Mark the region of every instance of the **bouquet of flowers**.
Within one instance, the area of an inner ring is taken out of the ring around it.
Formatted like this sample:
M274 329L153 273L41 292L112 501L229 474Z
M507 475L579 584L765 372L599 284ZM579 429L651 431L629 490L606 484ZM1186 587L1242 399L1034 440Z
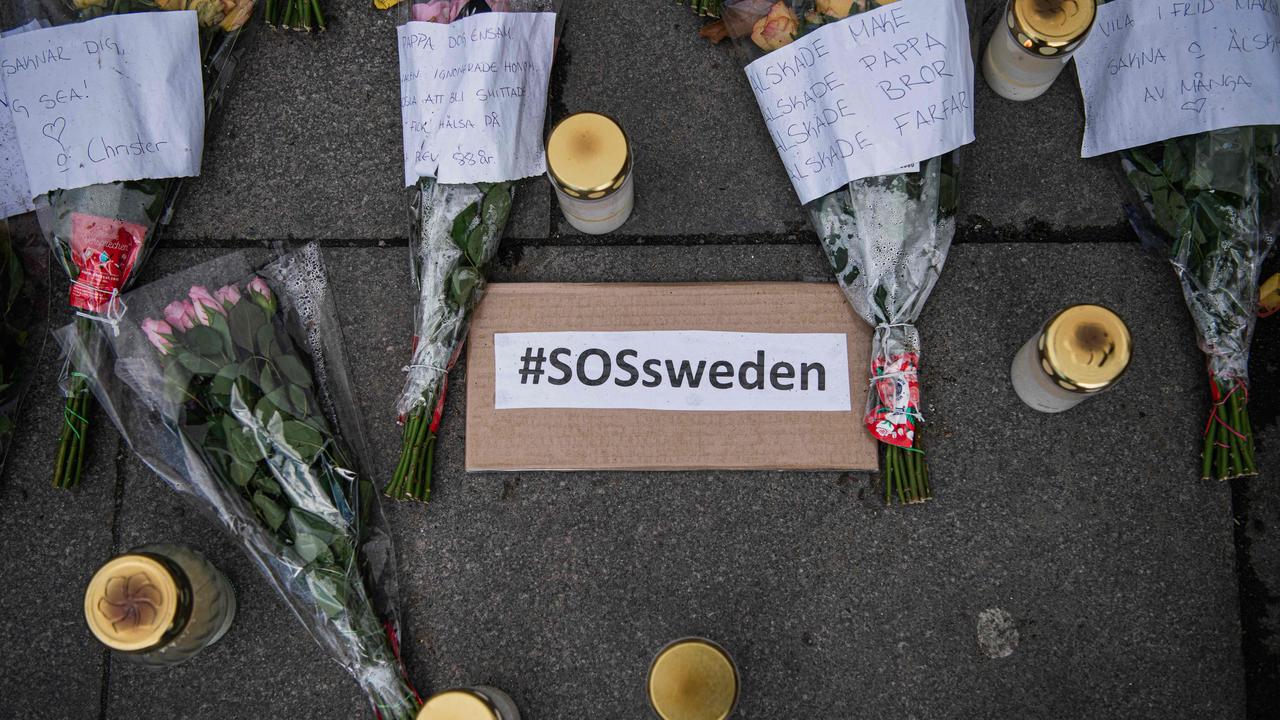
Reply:
M806 211L843 292L855 311L874 328L871 382L865 424L881 445L886 502L919 503L932 496L922 443L919 380L921 341L914 324L941 272L954 235L958 170L956 151L920 162L917 171L857 180L806 204ZM890 4L895 0L727 0L721 2L693 0L694 8L721 18L705 25L699 34L715 42L730 38L744 60L744 65L827 24Z
M383 719L412 720L418 698L406 679L396 651L399 627L394 604L394 554L373 486L360 462L364 445L341 344L341 332L318 248L311 245L256 272L242 253L229 256L130 292L118 334L96 327L87 332L70 325L56 334L128 444L168 484L214 514L242 546L320 644L355 677Z
M46 287L47 263L40 262L47 256L32 252L33 248L22 247L11 237L7 220L0 219L0 470L2 470L15 426L15 420L29 376L30 365L39 355L40 347L31 348L32 338L40 339L44 331L36 325L42 322L47 306Z
M166 222L179 188L180 178L169 178L107 183L50 192L36 203L42 229L72 283L70 303L77 311L79 327L87 330L94 318L112 318L121 312L118 295L127 288L154 247L159 226ZM44 26L86 21L109 14L160 11L193 10L199 20L206 109L211 114L227 85L235 65L233 50L239 33L254 11L255 0L63 0L41 3L34 0L22 0L0 11L0 17L8 26L36 19ZM81 376L70 371L65 382L66 405L53 481L56 487L67 488L78 485L92 399Z
M445 400L449 372L460 353L467 334L470 315L482 296L487 268L499 247L514 196L513 183L445 184L425 176L409 189L411 265L419 296L415 314L415 335L406 384L397 403L397 412L405 430L400 459L385 492L392 498L428 501L435 446ZM558 10L561 0L417 0L406 4L407 20L446 23L480 12L542 12Z
M1212 405L1204 432L1201 472L1203 478L1227 479L1257 474L1253 434L1248 412L1248 358L1258 307L1261 266L1280 229L1280 126L1234 127L1181 137L1121 152L1122 167L1138 196L1137 208L1129 207L1131 223L1147 245L1168 252L1197 330L1199 346L1206 356Z

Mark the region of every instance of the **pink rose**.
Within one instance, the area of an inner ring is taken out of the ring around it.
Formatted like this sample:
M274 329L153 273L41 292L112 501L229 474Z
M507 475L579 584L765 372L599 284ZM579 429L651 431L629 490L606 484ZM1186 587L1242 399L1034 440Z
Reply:
M273 315L276 311L277 307L277 303L269 286L263 278L256 276L247 284L247 291L251 300L256 304L263 308L269 315Z
M195 313L194 308L189 301L174 301L165 307L164 312L165 319L169 325L181 331L185 331L192 328L195 323Z
M507 12L510 10L511 0L488 0L488 4L493 12Z
M466 5L469 0L431 0L427 2L417 2L412 7L412 20L440 23L449 23L453 21Z
M238 303L241 299L241 294L239 288L234 285L228 285L221 288L215 292L215 298L224 304L228 309Z
M173 348L173 329L166 321L146 317L141 324L141 328L149 341L162 355L167 355Z
M208 289L202 286L194 286L189 290L189 295L194 308L196 321L203 325L210 325L214 313L225 316L226 312L222 306L221 302L210 293Z

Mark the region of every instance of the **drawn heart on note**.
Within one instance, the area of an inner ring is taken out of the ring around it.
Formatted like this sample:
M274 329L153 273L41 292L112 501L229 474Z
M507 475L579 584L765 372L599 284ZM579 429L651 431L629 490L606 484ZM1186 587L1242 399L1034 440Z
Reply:
M1207 102L1207 98L1200 98L1193 101L1184 102L1180 109L1195 111L1196 113L1200 113Z
M42 134L46 137L56 142L61 146L61 136L65 130L66 124L65 118L59 117L54 121L43 125L42 130Z

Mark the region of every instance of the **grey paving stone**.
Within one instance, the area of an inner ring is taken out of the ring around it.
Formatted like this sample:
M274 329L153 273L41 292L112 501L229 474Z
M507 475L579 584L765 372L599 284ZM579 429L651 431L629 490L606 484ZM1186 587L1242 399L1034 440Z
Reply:
M531 718L646 717L642 686L646 663L663 642L688 633L712 636L736 654L744 675L742 718L1008 716L1244 717L1244 692L1229 487L1195 481L1194 459L1203 406L1202 366L1176 287L1164 264L1129 246L1002 245L959 246L925 314L925 391L937 501L920 508L886 509L868 478L836 473L463 473L463 375L454 376L432 505L397 504L388 509L400 556L407 665L422 690L486 681L509 689ZM173 535L204 549L233 578L244 606L230 636L188 665L156 676L112 663L109 716L154 714L181 706L184 717L353 717L365 712L352 682L323 656L229 541L129 459L119 529L121 544ZM1130 320L1139 350L1131 371L1115 391L1056 417L1022 408L1005 380L1010 357L1043 317L1067 301L1107 302ZM399 445L389 409L399 387L410 317L402 248L327 250L346 339L378 466L389 469ZM503 253L494 276L501 281L797 280L824 276L823 260L811 245L520 249ZM88 566L107 554L99 537L55 546L33 528L11 526L4 537L27 543L25 563L65 553ZM996 608L1011 616L1020 640L1009 657L990 658L978 643L979 617ZM156 275L221 251L161 250L148 270ZM27 708L62 691L33 675L13 690ZM63 667L100 662L101 654L87 641L64 650ZM80 501L79 510L104 513L109 501ZM11 467L7 488L35 480ZM46 608L21 617L49 623ZM83 622L67 609L63 628ZM33 674L48 661L32 653Z
M53 489L50 484L61 423L62 407L56 384L60 365L54 347L46 347L18 421L18 427L0 483L0 576L5 584L0 596L0 637L4 638L0 659L0 717L87 720L100 717L100 700L104 678L104 650L93 637L84 620L83 592L97 565L112 555L118 436L99 413L90 417L95 422L81 487L71 492Z
M330 31L310 38L261 28L245 41L239 69L206 149L201 177L188 183L167 237L190 244L213 239L288 239L389 240L408 236L403 181L395 27L398 14L375 11L370 2L329 2ZM549 205L546 182L535 179L521 183L509 230L512 237L539 237L548 234Z
M314 642L294 615L223 527L173 490L131 453L123 468L126 487L118 522L122 550L156 542L185 544L201 552L228 577L236 591L237 615L230 630L222 639L187 662L172 668L147 668L113 657L105 716L117 720L176 716L186 718L354 718L368 716L368 707L354 680Z
M644 717L641 680L650 654L669 639L692 632L716 637L738 656L746 683L741 716L1006 716L1076 717L1081 713L1182 717L1243 717L1244 695L1228 488L1195 480L1196 443L1203 412L1201 363L1177 291L1163 264L1130 247L996 246L958 247L921 325L926 339L925 389L938 501L916 510L883 509L867 479L830 473L563 474L463 474L462 399L457 391L450 402L432 506L397 505L391 512L401 553L408 622L407 655L414 677L427 689L484 681L507 687L534 717ZM1022 407L1005 381L1009 358L1042 318L1067 301L1105 301L1131 321L1140 352L1127 378L1114 392L1062 416L1042 416ZM807 248L719 248L677 249L526 248L517 264L498 270L500 280L635 280L794 279L820 272L820 259ZM977 645L978 616L998 607L1014 617L1021 641L1009 658L991 659ZM375 357L399 340L383 336L380 319L352 354L370 359L371 401L390 396L377 374L395 371L399 360ZM351 317L382 317L379 293L367 283L350 295ZM368 273L398 258L360 250L367 261L346 261Z

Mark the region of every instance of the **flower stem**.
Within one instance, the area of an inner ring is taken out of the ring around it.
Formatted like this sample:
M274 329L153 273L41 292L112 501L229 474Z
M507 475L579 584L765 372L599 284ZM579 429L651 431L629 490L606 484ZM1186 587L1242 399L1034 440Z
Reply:
M900 504L912 504L921 503L931 498L932 494L929 486L927 464L924 457L924 453L920 448L921 428L917 425L912 447L908 448L892 445L885 445L882 475L885 483L885 499L888 504L895 494Z

